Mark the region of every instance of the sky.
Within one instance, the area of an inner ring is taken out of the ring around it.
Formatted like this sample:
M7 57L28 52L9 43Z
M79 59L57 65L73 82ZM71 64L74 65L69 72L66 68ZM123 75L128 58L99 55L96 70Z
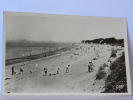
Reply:
M98 38L105 38L114 37L118 39L123 38L125 33L123 32L125 32L123 27L125 27L125 19L121 18L110 18L96 17L80 16L60 15L42 14L14 13L16 14L9 12L11 13L6 12L5 22L6 38L7 42L9 40L16 40L23 39L35 41L51 41L70 42L79 42L83 40L90 40Z

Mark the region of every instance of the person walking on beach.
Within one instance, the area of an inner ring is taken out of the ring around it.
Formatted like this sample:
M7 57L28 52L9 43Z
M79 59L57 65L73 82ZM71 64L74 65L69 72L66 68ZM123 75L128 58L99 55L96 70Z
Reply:
M44 68L44 71L46 77L47 75L47 68Z
M59 69L60 71L59 67L57 70L57 74L59 74Z
M15 73L14 68L15 70L15 66L13 66L12 69L12 75L16 74Z

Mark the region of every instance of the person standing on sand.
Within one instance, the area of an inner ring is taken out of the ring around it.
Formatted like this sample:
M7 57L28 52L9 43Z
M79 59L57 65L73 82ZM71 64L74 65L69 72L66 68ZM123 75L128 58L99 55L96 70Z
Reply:
M26 55L23 54L22 56L24 57Z
M93 69L94 66L92 62L89 62L88 68L88 72L90 72L94 71L94 67Z
M35 66L37 67L38 66L38 62Z
M47 75L47 68L44 68L44 71L46 77Z
M88 72L92 71L91 70L91 68L89 64L88 66Z
M96 53L96 57L99 57L99 55L100 54Z
M88 63L90 64L88 65L93 66L93 63L91 62Z
M12 75L16 74L15 73L14 68L15 70L15 66L13 66L12 69Z
M59 74L59 69L60 71L59 67L57 70L57 74Z
M90 49L90 48L89 46L88 49L88 53Z
M24 69L20 68L20 74L23 74L23 70Z
M66 73L69 73L69 69L70 65L69 64L67 68L66 66Z
M89 65L88 66L88 72L93 72L94 70L93 66Z
M80 50L82 50L82 47L80 45Z

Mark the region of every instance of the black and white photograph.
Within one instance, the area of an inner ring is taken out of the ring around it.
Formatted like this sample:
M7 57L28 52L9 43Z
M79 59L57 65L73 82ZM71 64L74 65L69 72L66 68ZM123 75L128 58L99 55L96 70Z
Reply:
M130 68L129 64L127 36L127 19L123 18L99 17L68 15L48 14L38 13L4 12L3 21L4 25L3 44L3 78L2 93L5 95L130 95L131 93Z

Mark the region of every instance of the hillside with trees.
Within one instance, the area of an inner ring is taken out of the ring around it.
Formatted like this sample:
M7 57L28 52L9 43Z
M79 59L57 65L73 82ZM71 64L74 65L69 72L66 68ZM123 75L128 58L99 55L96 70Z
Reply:
M105 44L118 45L122 46L123 48L124 46L124 39L117 39L113 37L109 38L100 38L92 40L82 40L81 43L92 43Z

